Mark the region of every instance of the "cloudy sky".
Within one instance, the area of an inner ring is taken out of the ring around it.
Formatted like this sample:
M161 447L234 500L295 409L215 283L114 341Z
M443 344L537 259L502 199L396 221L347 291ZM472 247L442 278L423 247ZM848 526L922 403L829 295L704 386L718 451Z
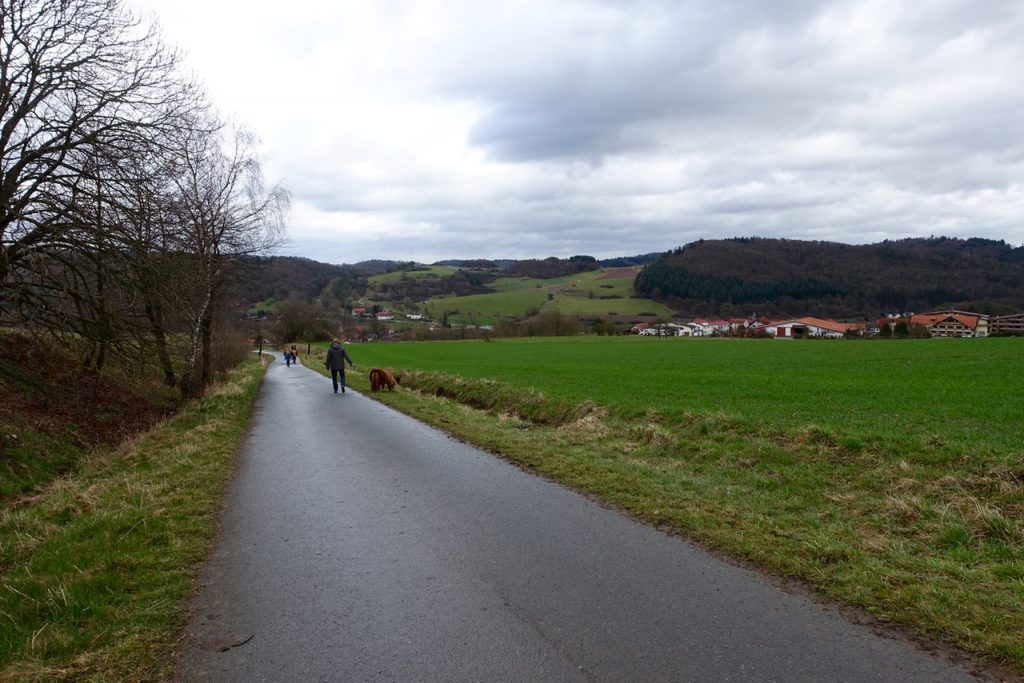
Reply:
M260 137L266 178L286 185L292 196L288 243L280 252L339 264L380 257L428 262L444 258L523 258L588 254L599 258L662 251L698 239L753 235L859 243L931 235L992 238L1024 245L1024 3L1011 0L300 0L125 0L128 6L160 22L166 41L179 47L222 113L243 123Z

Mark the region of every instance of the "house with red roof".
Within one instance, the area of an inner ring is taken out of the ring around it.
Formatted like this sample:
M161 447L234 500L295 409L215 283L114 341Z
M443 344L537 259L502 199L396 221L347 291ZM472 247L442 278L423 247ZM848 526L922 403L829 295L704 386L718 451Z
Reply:
M927 329L931 337L988 337L988 329L989 317L981 314L956 310L942 311L913 315L910 320L911 326L923 326Z

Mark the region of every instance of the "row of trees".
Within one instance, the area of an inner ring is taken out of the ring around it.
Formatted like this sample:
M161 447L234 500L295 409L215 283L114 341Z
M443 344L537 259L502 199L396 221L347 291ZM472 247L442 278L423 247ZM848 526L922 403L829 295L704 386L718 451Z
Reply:
M511 275L543 279L569 276L582 272L594 270L598 267L598 263L594 257L585 255L579 255L564 259L550 257L541 260L535 259L516 260L507 266L507 272Z
M463 296L493 292L487 285L498 279L497 271L490 270L461 269L447 276L406 277L404 272L400 280L389 282L382 282L375 284L368 294L371 298L383 301L420 301L439 296Z
M0 0L0 301L5 315L81 347L84 366L100 372L113 354L140 354L159 363L166 381L189 395L199 395L212 377L214 340L225 293L239 257L266 251L281 239L288 199L284 188L264 186L252 136L219 120L199 86L180 69L178 54L164 45L153 27L132 16L117 0Z

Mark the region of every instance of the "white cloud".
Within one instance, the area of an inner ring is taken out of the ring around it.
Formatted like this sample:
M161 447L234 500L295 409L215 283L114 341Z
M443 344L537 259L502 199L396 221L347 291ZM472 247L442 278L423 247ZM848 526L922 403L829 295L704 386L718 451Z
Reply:
M1024 244L1021 179L1024 175L1024 41L1024 5L987 0L781 2L688 0L582 1L359 0L296 3L134 0L134 6L160 13L167 41L181 45L218 106L256 131L263 141L268 179L284 181L294 198L287 251L326 261L351 262L369 258L532 257L586 253L601 257L668 249L693 239L753 235L863 242L920 235L982 236Z

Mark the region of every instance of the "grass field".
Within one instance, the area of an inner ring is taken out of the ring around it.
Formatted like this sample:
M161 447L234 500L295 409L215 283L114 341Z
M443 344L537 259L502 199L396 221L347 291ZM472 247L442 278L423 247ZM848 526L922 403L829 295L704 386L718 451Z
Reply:
M182 406L177 415L149 432L112 449L95 449L72 476L58 479L0 511L0 681L152 681L173 679L174 650L179 644L188 615L186 600L194 589L194 579L212 541L225 492L264 372L255 358L210 389L201 401Z
M1024 339L887 341L775 341L588 337L355 346L350 351L361 368L384 366L406 371L401 392L379 395L385 401L551 477L781 576L795 577L824 594L1016 670L1024 671Z
M452 275L460 269L452 266L431 266L421 269L402 271L395 271L369 277L368 281L371 285L383 283L392 283L397 282L404 278L411 279L416 279L428 277L443 277Z
M643 314L668 317L673 313L666 305L647 299L632 299L633 275L612 278L604 277L605 271L592 271L561 278L541 279L518 277L500 278L491 285L495 293L455 297L441 297L430 299L425 308L437 319L446 311L458 311L457 315L448 317L456 322L472 321L478 324L492 324L502 318L521 317L531 310L557 310L565 314L583 317L637 316Z
M962 446L991 444L1011 448L1021 434L1011 427L1024 421L1024 345L1017 339L873 341L869 342L665 339L630 336L501 340L489 343L433 343L358 347L371 355L374 363L419 370L448 372L465 377L492 379L521 388L533 388L550 395L597 402L634 417L651 409L667 415L691 412L725 413L744 420L757 420L791 428L812 424L866 437L921 438L937 435Z
M429 299L423 309L433 318L439 320L445 312L458 311L457 315L448 317L453 320L461 322L475 315L480 324L492 324L498 319L510 317L522 317L528 310L541 308L547 300L546 289L534 287L520 287L490 294L482 294L453 297L441 297Z

